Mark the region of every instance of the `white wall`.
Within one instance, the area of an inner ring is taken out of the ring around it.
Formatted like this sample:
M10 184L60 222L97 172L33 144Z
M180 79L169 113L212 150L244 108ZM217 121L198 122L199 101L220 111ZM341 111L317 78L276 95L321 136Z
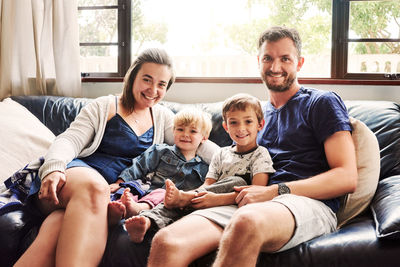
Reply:
M267 99L267 88L262 84L240 84L210 83L175 83L167 93L165 100L186 103L197 103L222 101L226 98L236 93L245 92L253 95L262 100ZM320 89L333 91L339 94L343 100L385 100L400 103L400 86L386 86L364 85L314 85L304 85ZM122 83L83 83L83 96L92 98L103 95L119 93L122 89Z

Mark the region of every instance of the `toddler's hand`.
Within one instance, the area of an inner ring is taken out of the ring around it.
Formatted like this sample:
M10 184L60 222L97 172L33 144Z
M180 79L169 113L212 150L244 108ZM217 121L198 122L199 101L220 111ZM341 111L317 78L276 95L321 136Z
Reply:
M113 183L109 185L110 187L110 191L111 193L115 193L120 187L118 183Z

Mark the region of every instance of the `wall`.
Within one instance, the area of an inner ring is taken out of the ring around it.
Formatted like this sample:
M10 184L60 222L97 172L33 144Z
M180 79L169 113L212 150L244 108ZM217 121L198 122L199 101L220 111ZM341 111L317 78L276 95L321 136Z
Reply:
M255 96L262 100L267 99L267 90L263 84L233 84L211 83L175 83L170 89L167 94L165 100L186 103L196 103L222 101L229 96L241 92L246 92ZM385 100L400 103L400 86L352 85L314 85L308 85L317 89L334 91L340 95L343 100ZM83 83L83 96L92 98L103 95L119 93L122 89L122 83Z

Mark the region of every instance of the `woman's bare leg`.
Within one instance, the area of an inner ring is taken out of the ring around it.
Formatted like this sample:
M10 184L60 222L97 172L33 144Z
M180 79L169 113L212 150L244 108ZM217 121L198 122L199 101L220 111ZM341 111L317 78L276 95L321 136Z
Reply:
M161 266L166 267L174 267L187 266L196 259L216 249L218 246L222 233L223 229L209 220L201 216L195 215L189 215L161 230L156 234L153 240L147 267Z
M101 175L93 169L81 167L77 167L66 170L67 181L59 193L60 205L65 208L65 213L57 245L55 262L57 266L97 266L100 262L105 249L108 231L107 216L107 208L109 200L109 186ZM43 201L42 204L47 205Z
M61 228L62 223L64 216L64 210L56 210L49 215L44 221L41 226L38 235L34 241L25 252L19 259L14 266L17 267L29 266L36 267L51 267L55 265L55 256L58 238Z

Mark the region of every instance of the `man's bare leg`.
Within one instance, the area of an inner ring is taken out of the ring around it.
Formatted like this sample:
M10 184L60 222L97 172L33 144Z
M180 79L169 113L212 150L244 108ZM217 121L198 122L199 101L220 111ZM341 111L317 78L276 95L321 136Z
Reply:
M221 239L220 246L214 266L214 267L225 266L255 266L260 251L269 252L273 252L278 250L286 244L290 239L294 232L295 226L295 221L291 212L282 204L274 202L263 202L246 205L240 208L234 215L230 223L226 228Z
M60 232L63 220L64 214L64 210L59 209L53 212L45 219L40 228L39 232L37 236L33 242L21 257L17 261L14 266L17 267L31 266L34 267L51 267L55 265L55 256L58 237Z
M147 231L150 227L151 226L151 222L149 218L142 216L134 216L125 220L125 225L131 241L135 243L139 243L142 242Z
M171 180L167 179L165 183L166 192L164 202L164 206L169 209L177 208L181 208L189 206L191 204L191 200L195 197L196 193L195 191L188 191L186 192L178 189L175 185Z
M195 215L189 215L159 231L155 236L153 240L148 262L148 267L162 266L163 267L174 267L187 266L196 259L216 249L218 246L222 233L223 229L209 220L201 216Z

